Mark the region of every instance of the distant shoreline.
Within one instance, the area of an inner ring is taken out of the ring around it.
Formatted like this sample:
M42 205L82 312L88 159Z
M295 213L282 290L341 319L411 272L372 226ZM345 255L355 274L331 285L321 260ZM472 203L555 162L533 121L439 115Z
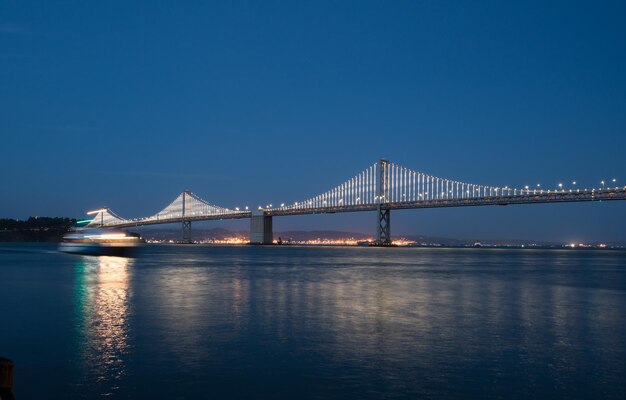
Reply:
M76 224L76 220L71 218L53 217L31 217L27 220L5 219L0 219L0 242L59 242L67 231Z
M473 240L411 235L397 235L394 241L397 247L430 248L449 248L453 249L468 248L503 249L553 249L622 250L626 249L626 244L619 242L565 243L525 240L489 239L479 239ZM76 219L61 217L31 217L26 220L0 219L0 243L59 243L65 233L76 225ZM369 235L355 232L333 231L287 231L274 233L274 238L282 238L282 245L288 246L325 247L371 247L367 244L373 240ZM194 244L213 245L247 245L248 231L232 231L217 227L212 229L193 230ZM173 229L137 229L150 244L176 244L180 239L180 231Z
M265 245L259 246L247 244L204 243L146 243L145 247L154 246L181 246L204 247L276 247L298 248L305 247L309 248L318 247L323 248L330 247L339 248L343 247L348 248L378 248L401 249L448 249L461 250L465 249L470 250L551 250L560 251L564 250L571 251L626 251L626 247L622 246L592 247L572 247L567 245L557 246L484 246L478 247L470 246L448 245L433 245L387 246L383 247L342 244L301 244ZM0 253L13 245L18 244L26 245L29 244L49 244L51 245L59 243L58 241L0 241Z

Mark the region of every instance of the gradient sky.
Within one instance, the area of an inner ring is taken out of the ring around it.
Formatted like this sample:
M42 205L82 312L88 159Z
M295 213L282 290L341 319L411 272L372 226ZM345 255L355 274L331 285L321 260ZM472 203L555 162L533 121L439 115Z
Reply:
M113 1L101 2L4 0L0 6L0 217L24 218L33 215L82 217L85 210L107 205L125 218L154 214L186 187L211 202L228 207L298 201L325 191L357 173L381 157L430 174L473 183L520 187L541 183L545 189L576 180L580 186L597 187L602 179L626 183L626 2L528 1L519 2L365 1L350 2L300 1L217 2ZM626 202L593 203L401 211L392 213L392 232L468 238L528 238L544 240L626 241ZM373 232L376 217L371 213L276 218L275 229L336 229ZM242 221L204 223L208 226L246 227Z

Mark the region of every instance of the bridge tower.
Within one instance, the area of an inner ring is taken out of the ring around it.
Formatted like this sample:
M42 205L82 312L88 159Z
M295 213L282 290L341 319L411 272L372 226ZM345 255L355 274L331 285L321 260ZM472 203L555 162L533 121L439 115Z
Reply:
M188 190L184 190L182 196L183 196L182 201L182 243L190 244L192 241L191 220L186 219L186 201L189 196L190 192Z
M378 246L387 246L391 245L390 225L390 209L385 205L389 202L390 196L390 176L389 161L382 159L378 161L377 176L377 200L376 223L376 239L375 244Z
M101 209L99 215L100 213L100 226L101 228L104 227L104 215L105 211L108 211L108 209Z

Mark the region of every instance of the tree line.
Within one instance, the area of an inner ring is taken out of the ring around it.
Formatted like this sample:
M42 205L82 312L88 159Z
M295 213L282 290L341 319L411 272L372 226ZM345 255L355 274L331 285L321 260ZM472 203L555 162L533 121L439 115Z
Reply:
M25 220L5 218L0 218L0 241L32 241L36 242L49 241L59 241L62 237L70 228L76 224L76 219L64 217L31 217Z

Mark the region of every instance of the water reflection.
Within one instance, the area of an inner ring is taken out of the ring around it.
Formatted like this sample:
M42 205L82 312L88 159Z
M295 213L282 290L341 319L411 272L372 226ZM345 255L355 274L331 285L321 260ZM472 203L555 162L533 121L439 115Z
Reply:
M236 378L242 382L258 380L267 392L283 387L285 379L319 389L345 387L378 397L386 390L421 397L455 397L456 392L512 396L537 392L556 395L569 392L582 378L590 393L607 382L618 383L620 378L609 371L624 371L617 356L587 349L590 343L623 350L618 332L626 331L623 321L613 317L621 303L616 293L585 287L588 270L582 278L572 274L570 265L551 253L525 256L507 253L435 252L371 252L369 257L360 257L365 250L322 250L294 249L292 253L251 250L253 257L242 257L241 250L217 250L207 256L183 260L176 254L149 262L152 266L138 277L137 292L144 316L140 341L152 344L184 371L210 379L213 374ZM571 371L575 365L584 365L597 376L605 376L605 381L594 380Z
M239 332L247 326L249 289L248 280L242 277L243 272L241 267L229 268L227 278L220 270L204 268L202 260L174 259L167 257L160 268L148 268L141 270L140 283L135 290L138 322L143 328L136 332L138 346L157 341L164 362L174 361L184 371L221 358L223 349L218 346L207 346L207 343L218 343L229 342L236 339Z
M129 352L129 288L130 268L134 260L126 258L125 257L83 257L76 263L76 303L78 346L78 363L81 367L84 381L78 386L87 385L92 389L96 386L101 395L109 395L119 388L119 383L126 373L125 360Z

